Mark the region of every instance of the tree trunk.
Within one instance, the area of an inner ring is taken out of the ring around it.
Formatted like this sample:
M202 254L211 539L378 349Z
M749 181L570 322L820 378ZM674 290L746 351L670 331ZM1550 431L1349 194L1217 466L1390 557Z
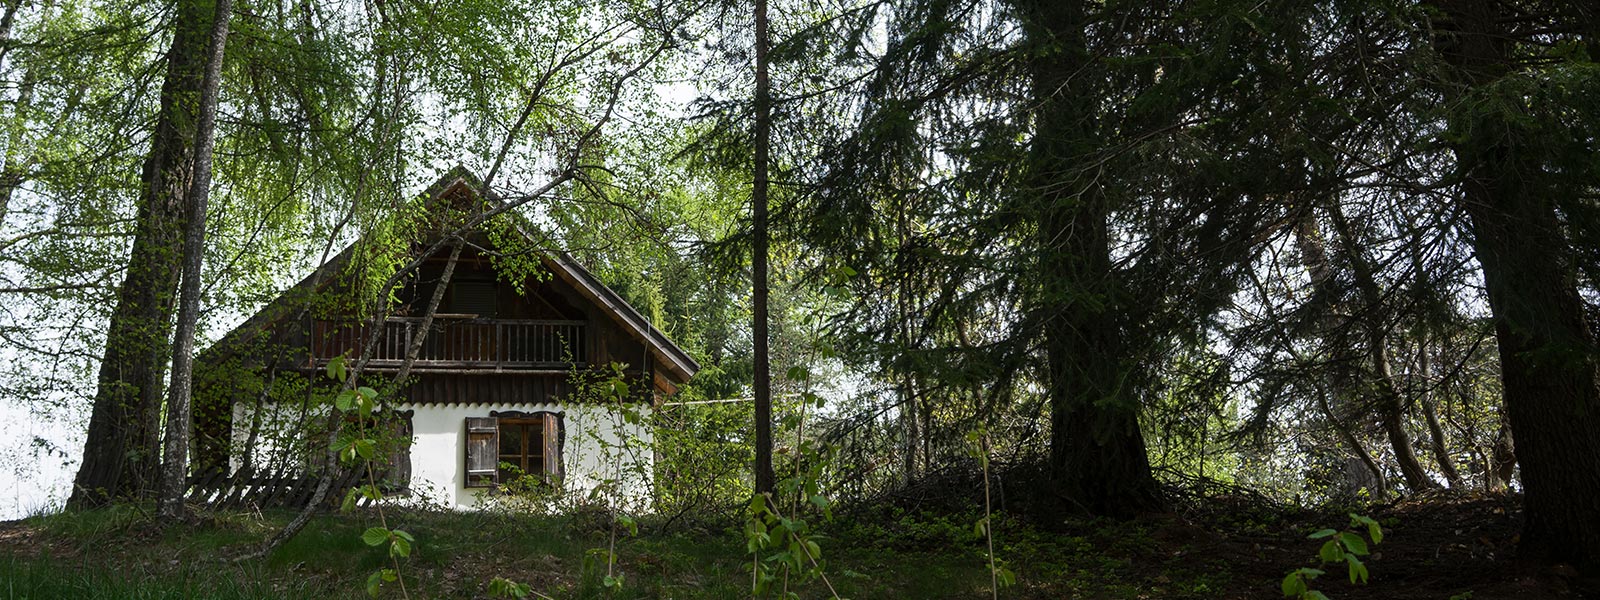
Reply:
M1508 423L1502 417L1500 426L1497 430L1486 467L1487 471L1486 478L1494 482L1490 489L1494 491L1504 491L1510 484L1514 476L1517 462L1513 435Z
M1081 80L1095 77L1082 72L1093 65L1086 41L1086 7L1078 1L1030 0L1016 2L1032 52L1029 57L1036 132L1028 156L1028 189L1021 190L1023 204L1038 217L1039 296L1033 310L1043 334L1051 415L1050 470L1053 492L1069 511L1124 518L1165 509L1164 498L1152 474L1138 419L1139 399L1124 385L1132 362L1119 320L1120 306L1127 301L1110 258L1110 201L1095 174L1079 168L1098 150L1097 107L1101 100Z
M766 0L756 0L754 9L755 31L755 69L754 178L752 200L753 241L752 260L753 295L753 330L755 448L754 485L756 494L771 493L775 487L775 477L772 464L772 404L769 347L768 278L768 249L769 243L768 218L769 165L771 113L768 68L768 28Z
M1340 468L1341 478L1332 493L1341 500L1356 500L1363 489L1379 499L1388 497L1388 482L1380 466L1360 440L1356 428L1351 426L1348 407L1359 395L1355 381L1344 361L1330 358L1327 362L1331 371L1327 377L1328 394L1319 394L1318 401L1323 413L1349 450L1350 455L1345 457ZM1334 337L1340 326L1340 311L1335 303L1339 295L1336 289L1332 265L1327 253L1324 239L1311 212L1307 211L1296 224L1295 241L1312 286L1314 297L1320 299L1313 309L1320 314L1317 326L1325 349L1331 353L1342 349ZM1335 399L1334 404L1327 401L1329 394Z
M1393 374L1388 348L1389 342L1383 291L1379 286L1371 263L1351 231L1340 206L1336 203L1331 203L1329 210L1346 256L1351 265L1357 290L1362 298L1361 327L1366 333L1368 358L1371 370L1367 376L1374 391L1381 424L1408 488L1412 493L1438 488L1418 459L1409 436L1404 427L1405 408Z
M1569 192L1551 187L1534 134L1520 118L1505 113L1520 110L1521 97L1496 103L1497 111L1474 109L1452 117L1451 128L1464 136L1451 139L1464 203L1495 324L1501 362L1505 406L1516 438L1527 519L1520 547L1525 556L1552 561L1570 561L1589 574L1600 574L1600 464L1600 390L1597 385L1594 336L1576 285L1576 268L1555 207L1556 195ZM1436 0L1444 16L1433 42L1452 71L1447 91L1454 95L1452 104L1478 106L1482 95L1503 94L1494 84L1517 68L1509 46L1514 41L1494 3L1487 0Z
M200 301L207 208L211 178L215 123L222 64L231 16L231 0L216 0L215 13L208 43L207 62L202 84L194 153L194 172L187 199L181 297L174 343L174 363L167 412L167 421L158 516L166 522L180 521L188 516L183 501L187 480L193 382L193 356Z
M100 505L113 499L144 496L155 485L158 473L159 427L163 378L170 351L172 311L182 263L184 207L183 198L191 180L199 89L202 83L207 36L212 14L196 1L179 1L172 46L167 55L167 70L150 153L143 166L141 195L130 257L107 328L107 337L81 463L68 504L79 507Z
M1437 414L1438 410L1437 404L1429 395L1424 395L1420 402L1429 431L1431 449L1442 473L1446 479L1451 489L1460 489L1463 484L1462 479L1453 457L1449 451L1445 439L1445 435Z

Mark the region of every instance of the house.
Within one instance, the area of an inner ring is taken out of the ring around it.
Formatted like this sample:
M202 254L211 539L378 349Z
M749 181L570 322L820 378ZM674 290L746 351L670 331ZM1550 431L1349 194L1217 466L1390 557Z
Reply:
M521 219L507 213L496 227L470 233L405 382L392 382L422 329L424 314L448 261L449 249L429 257L390 300L390 311L380 322L360 316L363 263L375 263L373 245L357 242L271 302L197 357L195 462L199 473L305 473L316 470L326 449L329 399L337 383L323 375L330 360L343 355L349 362L371 350L360 385L393 391L392 412L373 416L394 434L380 461L384 491L462 509L474 507L523 473L579 493L612 480L634 497L641 495L653 465L650 433L644 414L696 374L699 365L623 299L567 254L542 250ZM481 193L479 181L459 166L435 183L419 200L429 211L464 210L499 202ZM618 364L628 391L625 402L607 401L584 390L610 372ZM434 229L400 245L414 254L443 237ZM507 266L514 254L521 268Z

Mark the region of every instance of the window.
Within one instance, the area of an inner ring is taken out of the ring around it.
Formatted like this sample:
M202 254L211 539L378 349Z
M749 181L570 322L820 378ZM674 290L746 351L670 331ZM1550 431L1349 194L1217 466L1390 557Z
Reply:
M497 296L498 290L494 281L468 281L453 282L451 286L452 291L451 306L452 312L463 314L473 314L480 318L494 318L498 316Z
M467 439L465 466L465 487L490 487L507 482L519 472L539 476L548 481L561 475L561 451L564 434L561 414L550 412L528 413L509 411L505 412L491 412L489 417L467 417L466 422Z
M498 482L508 482L521 475L542 475L544 471L543 417L514 419L503 418L499 420L499 429Z

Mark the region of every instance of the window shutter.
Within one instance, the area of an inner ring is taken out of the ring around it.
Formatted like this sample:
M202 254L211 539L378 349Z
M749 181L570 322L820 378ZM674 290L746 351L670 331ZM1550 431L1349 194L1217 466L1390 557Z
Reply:
M467 436L466 440L465 473L465 487L472 488L492 487L497 483L498 441L498 419L494 417L466 417L465 422Z
M386 458L387 465L382 482L386 492L404 495L409 494L412 469L410 450L413 440L413 410L394 411L392 421L389 422L389 435L393 443L392 450Z
M543 419L543 443L544 471L546 479L552 481L559 480L563 474L561 468L562 464L561 449L563 415L556 413L547 413Z

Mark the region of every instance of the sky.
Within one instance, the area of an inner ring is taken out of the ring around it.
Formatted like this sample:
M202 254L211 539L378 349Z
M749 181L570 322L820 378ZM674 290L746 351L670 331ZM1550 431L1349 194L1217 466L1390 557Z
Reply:
M57 413L55 417L32 415L27 408L0 401L0 520L14 520L60 506L68 493L71 480L77 469L84 433L80 424L87 421L87 410L82 415ZM67 456L35 446L35 438L40 438L65 451Z

